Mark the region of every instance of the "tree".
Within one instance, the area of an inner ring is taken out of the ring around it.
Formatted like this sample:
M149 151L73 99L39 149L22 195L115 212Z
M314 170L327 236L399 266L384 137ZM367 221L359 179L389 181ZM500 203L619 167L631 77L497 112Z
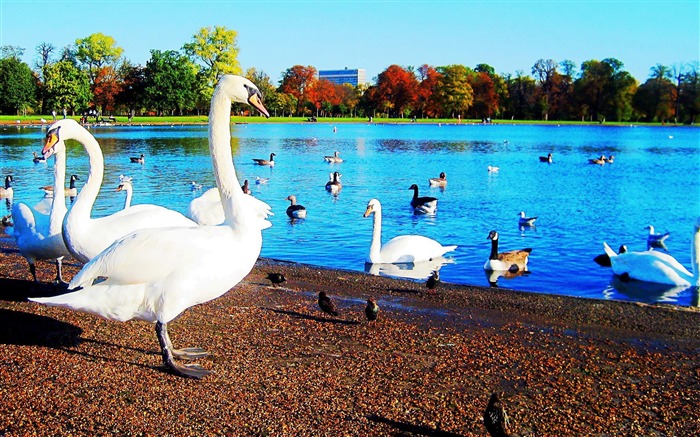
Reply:
M540 102L542 109L542 114L545 121L549 120L549 114L551 106L552 95L554 92L554 78L557 73L557 63L551 59L540 59L532 66L532 74L538 82L541 91L540 96Z
M309 100L316 110L316 115L319 116L319 110L323 110L322 116L328 116L332 110L334 105L338 105L342 102L341 95L340 85L336 85L326 79L315 80L308 92L308 98Z
M295 65L284 72L279 90L280 92L292 95L297 100L296 113L301 115L303 107L308 100L307 93L312 86L316 79L316 69L310 65L306 67L299 65Z
M700 114L700 68L697 62L687 65L679 90L680 114L683 114L682 121L689 124L694 124L698 114Z
M0 59L0 112L7 114L18 114L32 108L36 105L37 84L37 80L33 73L27 64L14 57Z
M115 66L123 53L123 49L116 44L115 38L99 33L94 33L84 38L78 39L75 41L76 49L75 56L78 63L83 65L86 69L91 85L94 85L96 79L101 69L106 66Z
M410 114L411 111L415 110L418 102L418 81L416 77L412 72L397 65L392 65L377 76L377 96L380 110L386 113L391 117L403 117Z
M47 66L45 70L45 107L48 109L60 109L65 108L73 114L77 111L81 111L87 108L92 98L88 75L71 62L66 60L62 60Z
M250 68L245 72L245 77L252 81L259 89L263 97L266 107L270 112L275 113L280 107L280 97L275 86L272 83L270 78L264 71L258 71L254 68ZM245 109L249 111L249 108Z
M192 37L192 42L184 44L183 50L190 58L194 62L200 61L204 65L203 70L204 76L211 80L210 85L213 87L220 77L224 74L241 74L242 71L239 64L238 57L239 49L237 45L237 32L222 26L215 26L214 28L208 27L202 28Z
M537 118L535 110L537 95L537 86L534 80L530 77L524 75L522 71L517 71L515 77L509 76L506 77L506 86L510 97L507 103L507 107L506 112L510 114L511 118L526 120Z
M499 102L494 83L490 76L484 71L480 72L476 72L469 76L469 82L473 91L473 106L471 111L475 114L477 118L490 118L495 114L498 109Z
M580 105L582 118L588 117L602 122L608 119L613 120L622 120L631 117L632 97L636 88L636 80L627 72L622 70L623 63L613 58L607 58L602 61L593 60L585 61L581 67L581 76L574 82L575 92Z
M6 45L0 46L0 59L4 59L13 58L13 59L20 60L24 53L25 49L18 46Z
M118 74L121 78L122 82L121 87L118 93L115 97L115 105L124 109L128 112L134 111L142 108L146 99L145 94L146 80L145 69L139 65L133 65L127 61L120 65Z
M36 55L35 66L39 74L42 81L44 77L44 69L51 63L51 59L52 55L55 50L55 46L49 43L43 42L35 47Z
M633 100L635 109L639 112L646 121L659 121L664 122L674 117L675 113L676 88L670 80L670 69L662 65L658 64L651 68L651 76L644 84L640 85L635 94Z
M458 115L464 116L473 103L474 97L473 89L469 83L470 72L464 65L451 65L450 66L438 67L438 70L443 76L438 87L438 94L441 105L445 114L455 118Z
M166 112L183 114L183 111L195 108L198 87L197 74L197 67L185 56L176 51L167 51L151 50L151 57L147 63L145 72L146 82L144 92L148 105L160 114Z
M99 107L102 112L110 112L114 110L117 96L121 90L122 84L115 70L110 66L106 66L99 70L95 79L93 90L94 101L95 105Z
M433 67L423 63L418 70L420 81L417 88L417 107L422 117L436 117L442 114L442 109L437 97L438 97L437 90L443 76Z

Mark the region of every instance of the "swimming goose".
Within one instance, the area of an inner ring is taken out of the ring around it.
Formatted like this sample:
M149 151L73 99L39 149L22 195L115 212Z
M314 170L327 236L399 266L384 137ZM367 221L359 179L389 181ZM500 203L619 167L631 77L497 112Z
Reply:
M341 174L337 171L329 174L330 180L326 183L325 188L328 191L336 195L342 188L342 183L340 182Z
M542 162L552 163L553 161L553 157L552 153L547 153L549 154L545 157L541 156L539 157L539 161Z
M441 172L438 178L430 178L429 181L429 186L432 187L438 187L442 188L446 187L447 183L446 174L443 172Z
M201 348L174 349L167 330L168 323L189 307L212 300L224 294L244 278L251 270L259 256L262 244L262 230L271 225L266 219L270 207L255 209L242 204L242 199L253 198L242 193L236 174L231 153L230 110L232 101L251 104L265 115L270 116L261 102L261 94L253 83L239 76L225 75L220 80L213 94L209 120L209 142L214 174L225 214L225 222L220 226L208 226L143 229L121 238L83 267L69 285L69 293L53 297L31 299L36 302L84 311L117 321L136 319L154 323L164 365L173 373L181 377L202 378L211 372L197 365L182 365L178 359L194 359L208 354Z
M619 276L621 280L626 281L631 279L639 281L680 286L700 286L700 217L695 222L691 244L691 257L692 273L688 270L669 254L663 252L651 250L636 252L626 252L617 254L604 242L604 249L610 260L611 266L615 275Z
M531 248L498 253L498 240L499 236L497 231L491 230L487 238L491 240L491 250L489 258L484 265L484 270L503 271L511 271L526 270L529 256L532 250Z
M273 166L275 165L274 158L276 155L275 153L271 153L270 156L269 160L262 159L258 159L254 158L253 160L257 165L274 167Z
M290 206L286 210L286 214L291 218L303 219L306 218L306 213L307 211L305 207L296 203L296 196L290 195L285 199L290 201Z
M602 155L598 158L588 159L589 164L602 165L603 165L606 163L606 159L604 155Z
M35 152L31 152L33 153L33 162L36 163L46 163L46 159L43 155L39 155Z
M418 263L424 261L429 261L441 257L448 252L453 251L458 247L455 245L443 246L438 242L432 239L418 235L404 235L395 237L382 246L381 242L382 220L381 203L376 199L371 199L368 203L364 216L365 218L374 213L372 239L368 255L366 259L366 263Z
M537 216L531 217L527 217L524 211L519 212L519 226L534 226L534 223L538 217Z
M143 164L145 163L145 156L146 155L142 154L138 157L130 157L130 162L134 163L138 163Z
M249 187L249 183L247 179L246 179L241 187L242 190L244 194L251 195L252 195L252 192Z
M66 162L65 149L54 151L49 151L44 155L47 159L54 153L54 167L53 171L55 196L51 201L49 212L42 212L23 203L15 203L12 208L12 218L15 225L13 235L17 243L20 252L28 262L31 273L35 282L37 282L35 261L40 260L50 260L55 259L57 272L55 280L59 283L64 283L62 276L62 261L63 257L70 254L64 242L62 234L62 224L67 210L64 192Z
M647 225L644 229L649 231L647 238L647 249L654 247L655 248L659 248L666 249L665 241L669 236L671 232L662 233L664 234L659 233L655 233L655 228L651 225Z
M435 214L437 209L437 204L438 200L437 198L425 196L421 197L418 196L418 186L415 184L413 184L408 188L414 191L413 197L410 203L413 208L415 214Z
M8 174L5 178L5 182L4 187L0 187L0 198L12 198L14 194L14 191L12 187L12 183L14 182L13 176Z
M333 156L324 156L324 160L329 163L342 163L343 161L343 159L339 157L339 151L335 151Z
M606 163L610 163L610 164L614 163L614 159L615 159L614 155L610 155L609 157L605 158L604 158L606 162Z
M99 145L94 137L82 126L73 119L63 119L54 123L49 129L44 151L55 150L65 150L65 141L71 139L78 141L86 150L89 160L89 172L85 184L78 194L71 208L65 217L63 227L63 237L70 252L81 262L85 263L96 256L118 239L138 229L177 226L196 226L197 224L178 212L160 206L145 204L139 204L104 217L92 218L91 213L103 180L104 168L103 156Z
M130 177L126 177L120 176L120 182L114 192L119 192L123 191L125 194L125 199L124 204L122 209L126 209L130 207L132 198L133 190L133 186L131 182L132 178Z
M69 188L64 190L64 195L67 197L74 197L78 195L78 191L75 185L75 181L80 179L77 175L73 174L69 180ZM45 192L44 193L45 197L53 197L54 193L54 189L53 185L48 185L38 188Z

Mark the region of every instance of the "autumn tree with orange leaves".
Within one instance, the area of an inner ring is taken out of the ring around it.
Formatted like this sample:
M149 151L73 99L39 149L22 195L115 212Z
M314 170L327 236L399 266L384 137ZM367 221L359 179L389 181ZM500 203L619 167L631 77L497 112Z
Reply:
M397 65L392 65L378 76L376 85L377 91L376 97L379 108L382 112L389 114L390 117L403 117L409 115L412 110L414 110L418 100L417 92L418 86L418 81L415 75L411 72Z
M302 111L308 99L308 93L316 80L316 75L317 71L314 67L310 66L305 67L300 65L295 65L284 72L279 91L293 96L297 101L296 110L296 114L302 114Z

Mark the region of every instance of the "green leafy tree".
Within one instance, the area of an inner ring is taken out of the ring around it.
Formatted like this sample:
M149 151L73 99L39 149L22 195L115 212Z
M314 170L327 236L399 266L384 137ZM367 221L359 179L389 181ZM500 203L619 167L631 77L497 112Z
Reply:
M64 108L72 114L79 113L86 109L92 99L92 94L90 87L89 79L86 72L80 69L73 63L67 60L63 60L49 65L45 68L45 80L44 84L45 96L45 105L47 109L59 112Z
M119 77L121 78L122 84L121 88L115 98L115 106L123 110L128 113L133 112L141 112L145 99L145 91L146 83L145 68L139 65L133 65L127 61L120 65L118 72Z
M664 122L674 117L675 115L676 88L670 80L671 73L669 67L658 64L651 69L651 76L644 84L640 85L635 94L633 100L634 107L642 116L645 121L657 121Z
M253 82L258 88L263 96L264 102L266 107L270 112L275 113L280 109L280 96L275 86L272 82L270 78L265 72L256 70L255 68L250 68L246 71L244 76ZM249 108L245 109L249 111Z
M536 110L537 90L537 86L534 79L529 76L525 76L522 71L517 71L515 77L508 75L505 79L509 97L506 103L506 113L513 119L529 120L538 118Z
M123 52L122 48L116 45L116 41L113 37L99 33L95 33L83 38L77 39L75 43L76 46L75 57L78 63L86 68L91 85L94 85L95 81L103 67L110 66L115 68Z
M682 122L690 124L695 123L697 117L700 112L700 67L697 62L688 64L682 78L679 88L679 95L680 109L679 114L682 114Z
M167 112L172 114L177 113L181 115L186 111L195 108L198 91L197 70L196 66L185 56L176 51L167 51L151 50L151 57L147 63L145 72L146 82L144 92L148 105L160 114Z
M637 85L635 79L627 72L622 70L623 63L613 58L607 58L602 61L590 60L583 63L581 69L581 75L574 84L577 97L580 104L582 118L586 117L602 122L606 120L622 120L631 117L632 107L632 98Z
M239 49L237 45L237 31L220 26L201 28L192 38L192 42L184 44L183 50L195 63L200 62L203 66L202 71L206 77L210 80L210 85L213 87L220 77L225 74L242 74L238 59Z
M7 114L15 114L24 113L36 106L37 84L37 79L27 64L20 61L14 57L0 59L0 112Z
M464 65L454 65L439 67L436 69L442 76L437 92L441 104L445 115L455 117L458 115L464 116L472 105L474 100L474 95L473 90L469 82L470 71Z

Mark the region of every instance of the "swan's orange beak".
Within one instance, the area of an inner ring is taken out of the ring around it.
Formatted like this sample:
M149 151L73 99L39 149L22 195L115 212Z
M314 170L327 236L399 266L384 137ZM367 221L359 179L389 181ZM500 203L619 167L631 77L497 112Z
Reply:
M123 186L125 185L121 184L116 188L115 192L119 192L123 190L122 189L125 187Z
M256 93L251 94L249 98L248 99L248 103L255 108L263 115L267 118L271 117L270 116L269 113L262 103L262 99L260 94L256 92Z
M371 214L373 213L373 207L372 205L368 205L366 210L363 216L364 217L366 218L367 217Z
M59 139L56 131L47 133L45 144L42 150L42 154L46 160L54 153L54 146L58 143Z

